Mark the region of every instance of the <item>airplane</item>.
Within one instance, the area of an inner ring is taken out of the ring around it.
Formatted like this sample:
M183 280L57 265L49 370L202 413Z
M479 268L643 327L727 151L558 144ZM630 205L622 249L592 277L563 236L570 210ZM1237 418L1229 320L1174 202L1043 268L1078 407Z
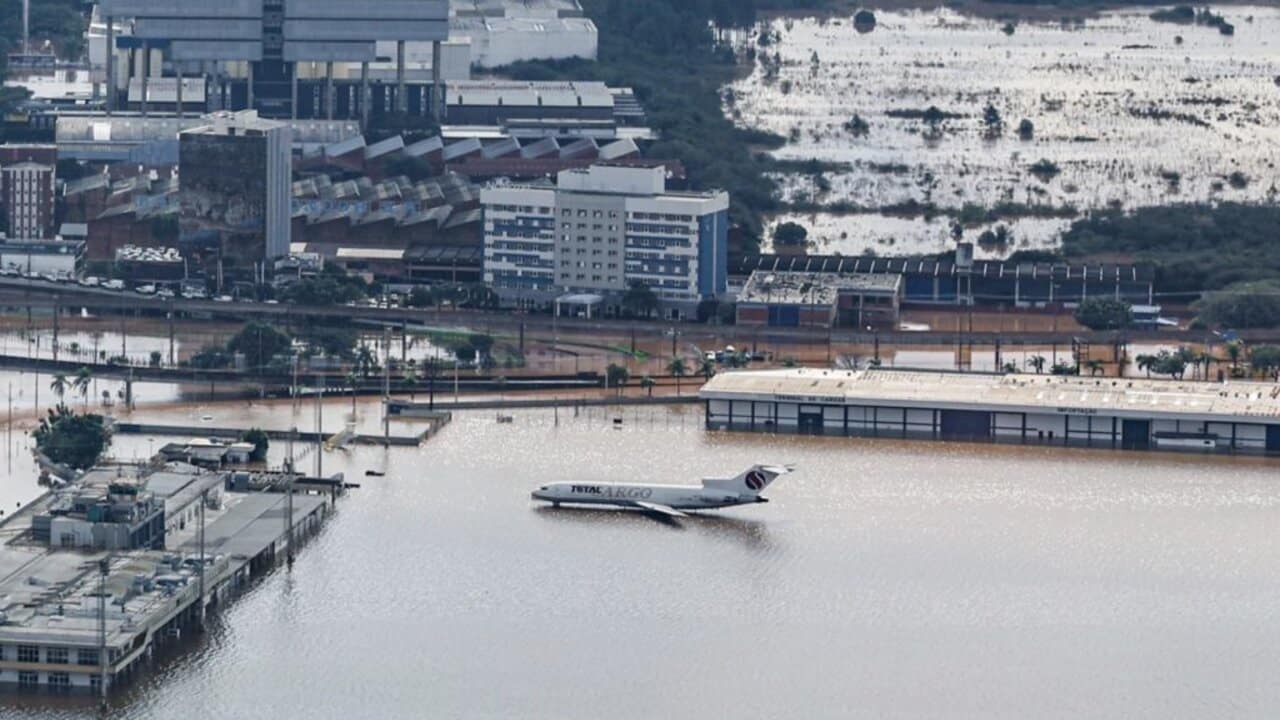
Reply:
M607 505L635 509L675 518L687 517L685 510L715 509L740 505L768 502L760 493L777 478L795 470L792 465L756 465L737 475L727 478L703 478L701 486L683 485L571 482L545 484L532 492L532 499L549 502L555 507L565 504Z

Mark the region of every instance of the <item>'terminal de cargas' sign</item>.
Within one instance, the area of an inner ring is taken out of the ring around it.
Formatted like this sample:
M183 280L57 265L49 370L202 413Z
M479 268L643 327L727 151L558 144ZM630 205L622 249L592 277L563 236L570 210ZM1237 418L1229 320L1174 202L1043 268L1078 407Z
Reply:
M776 394L773 399L776 401L783 401L813 403L827 403L840 404L845 402L844 396L816 396L794 395Z

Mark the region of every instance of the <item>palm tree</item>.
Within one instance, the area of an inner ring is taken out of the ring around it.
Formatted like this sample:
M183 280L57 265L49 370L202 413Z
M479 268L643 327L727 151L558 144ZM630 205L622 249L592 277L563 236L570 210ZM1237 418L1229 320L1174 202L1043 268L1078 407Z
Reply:
M1086 361L1085 366L1089 369L1091 377L1102 373L1104 370L1104 363L1098 359L1090 359Z
M610 385L614 387L620 397L623 387L629 378L630 374L627 368L617 364L612 363L608 365L606 372L606 382Z
M1004 363L1001 369L1003 373L1008 374L1016 374L1018 371L1018 367L1016 362L1009 361Z
M704 358L700 361L699 372L703 375L704 379L709 381L716 373L715 362L710 359Z
M70 385L70 383L64 374L59 373L54 376L50 386L51 391L59 398L60 405Z
M647 391L649 397L653 397L653 390L656 385L656 383L654 379L648 375L644 375L640 382L640 386Z
M1042 374L1047 361L1045 357L1040 355L1037 355L1027 358L1026 363L1027 366L1033 368L1037 374Z
M1243 354L1243 344L1239 341L1231 341L1226 346L1226 352L1231 363L1233 371L1237 370L1239 362Z
M367 379L377 367L377 360L372 350L366 344L361 344L356 353L355 366L363 377Z
M1159 357L1149 354L1138 354L1135 359L1135 363L1138 369L1146 373L1147 378L1151 378L1151 373L1158 363Z
M677 395L680 396L681 392L681 378L687 374L688 368L684 360L676 355L668 364L666 370L677 379Z
M88 394L92 383L92 373L87 367L83 367L78 370L72 383L72 387L80 394L86 407Z

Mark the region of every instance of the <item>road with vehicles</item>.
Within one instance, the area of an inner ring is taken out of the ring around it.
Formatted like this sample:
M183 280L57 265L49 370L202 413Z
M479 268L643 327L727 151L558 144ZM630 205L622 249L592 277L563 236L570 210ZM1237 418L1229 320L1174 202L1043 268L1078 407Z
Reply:
M372 306L368 304L318 306L269 301L164 297L125 289L117 290L46 279L0 277L0 306L17 310L86 308L95 313L142 313L171 314L243 321L253 319L288 323L337 319L387 327L417 330L465 331L514 336L524 332L548 336L571 335L648 338L677 335L689 343L712 342L729 336L764 344L883 344L891 346L967 344L1070 344L1073 340L1100 345L1121 342L1204 342L1212 338L1205 330L1151 329L1130 329L1122 331L964 331L964 310L957 310L959 329L941 329L925 331L755 327L665 321L573 318L521 312ZM1240 338L1252 342L1280 341L1280 330L1241 331Z

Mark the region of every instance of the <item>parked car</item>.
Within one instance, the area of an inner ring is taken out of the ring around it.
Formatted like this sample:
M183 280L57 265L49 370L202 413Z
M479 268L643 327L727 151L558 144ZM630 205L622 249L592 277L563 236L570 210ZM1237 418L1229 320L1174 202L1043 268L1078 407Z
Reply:
M116 290L118 291L127 289L123 280L113 279L107 281L102 284L103 287L110 290Z
M144 295L152 295L156 294L157 290L156 286L152 284L146 284L136 287L134 292Z

